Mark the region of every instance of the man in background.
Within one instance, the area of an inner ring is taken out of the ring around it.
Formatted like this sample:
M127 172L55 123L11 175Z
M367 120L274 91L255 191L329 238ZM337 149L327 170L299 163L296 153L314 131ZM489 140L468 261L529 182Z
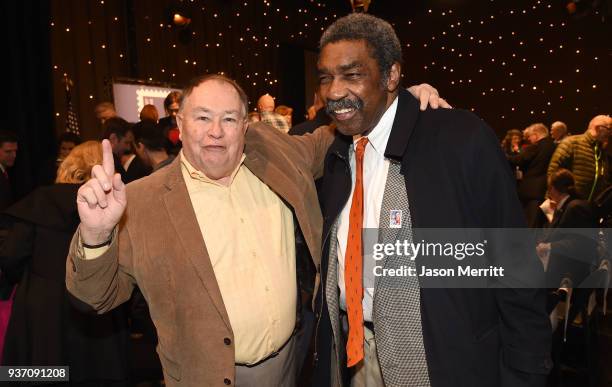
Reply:
M576 193L578 198L590 201L612 184L611 158L604 148L608 141L612 132L612 117L605 115L598 115L591 120L586 131L582 134L567 137L558 145L552 157L547 174L549 179L558 169L563 168L570 170L574 176Z
M7 208L14 200L11 184L9 178L8 169L14 165L18 149L18 139L15 133L4 130L0 130L0 212Z
M551 125L550 134L551 136L554 141L555 144L559 144L562 140L568 136L568 129L565 123L564 123L560 121L556 121Z
M151 168L153 172L171 163L174 158L173 156L169 156L167 150L168 142L167 138L163 135L161 128L153 122L144 120L135 125L133 130L135 141L135 151L139 159L147 166Z
M287 123L291 128L292 124L292 114L293 110L292 108L285 105L280 105L276 107L274 111L278 114L282 116L287 122Z
M540 212L539 205L544 201L546 192L547 182L547 170L550 160L555 149L555 145L552 138L548 134L548 130L544 124L540 123L536 123L531 125L525 130L530 144L523 149L520 153L508 156L508 159L513 167L519 167L522 172L522 177L518 183L518 194L522 204L527 221L528 227L539 227Z
M270 95L266 93L260 97L257 104L260 114L260 120L265 123L275 128L284 133L288 133L290 126L287 122L284 117L274 111L275 107L275 103L274 98Z
M136 164L132 165L135 160L135 155L133 149L134 138L132 130L132 125L125 120L119 117L113 117L105 121L103 128L103 139L108 139L111 145L114 159L115 169L121 176L123 181L127 183L147 175L148 173L141 162L136 161ZM128 170L132 169L128 175Z
M177 155L181 148L181 141L179 137L179 131L176 118L182 99L182 93L178 91L171 91L166 97L164 101L164 109L167 116L159 119L159 125L162 129L163 134L167 137L171 144L169 147L169 152L174 155Z
M118 116L117 115L115 108L113 103L109 102L102 102L97 104L94 110L96 117L102 125L110 118Z

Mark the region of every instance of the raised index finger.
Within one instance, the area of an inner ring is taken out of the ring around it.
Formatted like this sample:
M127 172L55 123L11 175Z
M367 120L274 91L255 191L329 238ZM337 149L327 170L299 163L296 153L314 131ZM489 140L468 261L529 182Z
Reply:
M103 161L102 165L105 172L107 176L112 177L115 172L115 168L114 161L111 144L108 139L103 139L102 144Z

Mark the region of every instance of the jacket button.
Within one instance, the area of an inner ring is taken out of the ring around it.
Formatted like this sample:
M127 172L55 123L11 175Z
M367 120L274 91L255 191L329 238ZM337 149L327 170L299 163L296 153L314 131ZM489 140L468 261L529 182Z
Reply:
M231 343L231 339L229 338L224 338L224 344L226 345L230 345Z
M227 378L224 379L224 384L227 385L231 385L231 380Z

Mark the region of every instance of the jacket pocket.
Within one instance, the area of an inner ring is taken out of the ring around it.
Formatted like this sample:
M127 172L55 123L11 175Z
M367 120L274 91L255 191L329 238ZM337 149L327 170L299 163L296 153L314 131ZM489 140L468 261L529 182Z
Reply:
M169 376L177 381L181 381L181 368L179 364L174 360L166 354L166 353L159 344L157 347L157 352L159 356L162 367L164 374Z

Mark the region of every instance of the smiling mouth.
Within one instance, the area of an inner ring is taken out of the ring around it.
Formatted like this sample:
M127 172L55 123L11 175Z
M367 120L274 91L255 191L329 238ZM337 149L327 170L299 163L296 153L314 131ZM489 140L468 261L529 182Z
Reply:
M340 109L334 110L332 112L333 116L339 121L342 121L347 120L353 117L357 110L356 108L344 108Z

